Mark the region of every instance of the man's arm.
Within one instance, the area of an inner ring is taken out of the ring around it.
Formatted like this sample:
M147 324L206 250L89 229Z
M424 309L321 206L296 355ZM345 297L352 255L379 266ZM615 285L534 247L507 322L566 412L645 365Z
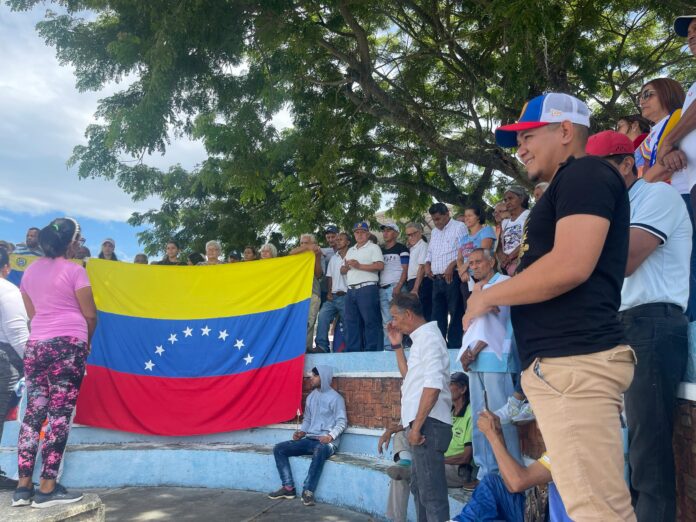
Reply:
M411 292L417 295L418 295L421 284L425 275L425 266L424 264L420 264L418 270L415 280L413 288Z
M468 301L464 324L468 327L472 319L490 311L496 306L529 304L543 302L563 294L585 282L591 275L599 259L610 225L610 220L599 216L587 214L572 214L557 221L553 249L515 277L481 291L474 291Z
M335 420L334 425L326 436L331 437L331 440L324 441L320 439L322 443L327 443L338 438L347 427L347 418L345 405L345 401L341 395L339 394L334 404L334 410Z
M673 150L685 136L696 130L696 104L692 103L686 111L682 113L679 121L664 138L662 143L658 151L656 159L657 163L663 164L664 157Z
M381 436L378 441L378 453L381 455L388 449L391 438L393 435L404 430L404 428L401 424L397 424L387 428Z
M427 417L436 403L441 389L435 388L424 387L420 399L416 417L411 424L411 431L408 436L410 445L420 445L424 443L425 439L420 432L421 429Z
M464 451L461 453L447 457L445 457L444 462L445 464L456 465L462 465L470 463L472 459L473 453L473 447L470 445L465 447Z
M406 281L408 272L408 263L404 264L404 263L401 264L402 270L401 276L400 278L394 289L394 293L399 293L401 290Z
M499 468L500 474L508 490L512 493L522 492L531 487L552 481L551 473L538 461L527 467L522 466L511 456L506 447L499 418L489 411L483 411L479 416L478 427L488 440L493 450Z
M661 240L656 235L639 228L631 227L630 231L629 248L627 264L625 272L626 277L631 276L639 267L660 244Z

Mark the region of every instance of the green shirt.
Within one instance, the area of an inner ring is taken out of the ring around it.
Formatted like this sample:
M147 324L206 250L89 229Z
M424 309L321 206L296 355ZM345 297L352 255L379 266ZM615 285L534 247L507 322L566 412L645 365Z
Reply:
M452 438L448 448L444 455L446 457L457 455L463 453L466 446L470 445L472 441L473 428L471 406L470 403L467 407L463 416L459 417L453 415L452 420Z

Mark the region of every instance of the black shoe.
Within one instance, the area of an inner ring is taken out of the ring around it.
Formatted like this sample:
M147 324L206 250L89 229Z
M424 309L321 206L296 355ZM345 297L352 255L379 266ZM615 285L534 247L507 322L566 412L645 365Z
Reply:
M34 487L33 484L30 488L24 487L20 487L16 488L12 498L12 506L15 507L22 506L31 505L32 501L34 497Z
M15 490L18 486L18 481L8 478L4 472L0 470L0 490Z
M32 504L32 508L45 508L55 506L55 505L66 504L80 501L83 497L82 493L69 493L66 488L57 483L53 491L49 493L42 493L39 489L35 492Z
M295 487L289 490L282 485L281 488L276 491L272 492L268 494L268 498L273 499L287 499L291 500L296 498L296 492Z
M313 492L305 490L302 494L302 501L305 506L311 506L315 505L315 501Z

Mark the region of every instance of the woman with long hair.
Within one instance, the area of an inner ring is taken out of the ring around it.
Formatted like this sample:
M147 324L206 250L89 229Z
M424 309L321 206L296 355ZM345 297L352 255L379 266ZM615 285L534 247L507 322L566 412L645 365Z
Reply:
M108 260L119 261L115 253L115 241L110 238L106 238L102 243L100 253L98 254L98 258Z
M18 447L19 483L13 497L12 506L30 505L40 508L79 501L83 494L69 492L56 481L69 433L71 417L77 400L84 373L89 344L97 322L96 309L89 280L85 268L69 260L80 245L80 227L73 218L60 218L54 220L39 232L39 243L45 256L32 263L24 273L20 287L26 310L31 323L31 331L24 355L24 364L27 389L27 406L19 434ZM48 419L48 429L42 445L42 466L38 491L34 491L32 480L42 425Z

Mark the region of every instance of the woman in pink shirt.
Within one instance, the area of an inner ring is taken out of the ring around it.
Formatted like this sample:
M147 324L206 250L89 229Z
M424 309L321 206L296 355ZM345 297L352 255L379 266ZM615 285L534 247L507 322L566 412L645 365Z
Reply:
M19 484L13 496L13 506L30 505L40 508L79 501L83 494L70 493L56 481L70 429L70 423L84 373L90 340L96 326L96 309L89 280L84 267L69 260L80 245L80 227L73 218L58 218L39 232L39 243L45 255L30 265L23 275L20 288L31 325L31 330L24 357L24 363L27 388L27 407L20 431L18 443ZM42 447L42 466L39 490L34 492L32 478L43 420L48 418L48 428Z

